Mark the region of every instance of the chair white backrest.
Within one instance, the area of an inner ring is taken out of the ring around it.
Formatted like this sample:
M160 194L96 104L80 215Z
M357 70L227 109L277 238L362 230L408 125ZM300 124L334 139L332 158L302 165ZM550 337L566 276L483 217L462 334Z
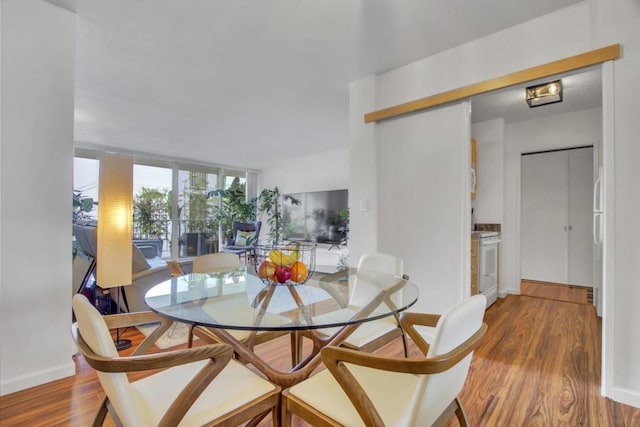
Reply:
M92 351L101 356L108 357L119 357L112 337L102 316L96 308L82 295L77 294L73 297L72 304L77 321L80 334ZM138 405L135 394L125 373L108 373L97 371L98 378L104 390L120 419L126 425L143 425L147 423L144 416L144 412L136 409L145 405Z
M399 278L403 276L403 263L402 259L393 255L380 253L365 254L360 257L358 264L358 269L369 270L391 274ZM361 282L359 283L356 275L350 294L349 304L356 306L365 306L371 299L371 294L380 292L380 288L374 288L367 286ZM392 296L392 301L397 304L401 303L401 292L397 292Z
M241 263L237 254L231 253L222 253L216 253L199 256L193 259L192 270L193 273L205 273L223 269L240 267Z
M424 376L420 379L414 398L415 405L413 411L412 418L420 421L420 425L431 425L451 402L456 398L462 389L468 373L473 353L473 351L456 365L441 373ZM474 295L451 308L440 317L426 357L430 358L447 353L460 345L477 332L482 326L483 318L486 306L486 299L484 295Z

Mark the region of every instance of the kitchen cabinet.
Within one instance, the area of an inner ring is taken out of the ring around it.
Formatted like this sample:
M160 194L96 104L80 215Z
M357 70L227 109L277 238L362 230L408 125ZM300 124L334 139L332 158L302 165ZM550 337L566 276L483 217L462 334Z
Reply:
M471 243L471 295L475 295L478 294L478 260L479 244L479 240L476 236L472 236Z
M475 199L476 197L478 181L477 178L477 142L475 139L471 139L471 199Z

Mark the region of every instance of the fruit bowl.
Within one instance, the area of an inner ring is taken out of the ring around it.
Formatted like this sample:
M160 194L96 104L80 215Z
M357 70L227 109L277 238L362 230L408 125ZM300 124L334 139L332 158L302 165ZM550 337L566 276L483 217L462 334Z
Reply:
M299 243L270 246L256 246L256 260L255 267L256 273L264 283L280 285L296 285L304 283L309 279L313 272L315 267L315 252L316 248L315 244Z

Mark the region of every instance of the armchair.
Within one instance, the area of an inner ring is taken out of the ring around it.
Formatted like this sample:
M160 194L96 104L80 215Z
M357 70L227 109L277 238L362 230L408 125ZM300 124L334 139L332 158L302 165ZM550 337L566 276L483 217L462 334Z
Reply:
M98 371L98 377L106 395L94 420L93 426L101 426L109 412L117 425L130 426L170 426L235 425L266 414L271 410L273 424L278 426L279 418L278 408L280 388L265 380L232 358L232 348L224 343L161 353L143 354L159 336L167 330L173 322L161 318L150 312L114 315L104 317L81 295L74 295L73 306L77 321L72 328L72 333L79 349L89 365ZM131 326L160 320L161 325L141 343L131 356L119 356L108 328ZM134 382L129 381L126 373L162 369L166 369Z
M149 310L144 301L145 293L155 285L171 278L173 274L190 273L192 268L192 260L174 261L171 271L167 262L158 256L162 242L152 244L148 259L143 252L134 242L132 246L132 284L123 289L122 311L128 311L132 312ZM79 247L89 258L91 263L77 291L81 293L90 280L96 266L97 261L97 236L95 224L86 225L73 224L73 232Z
M290 425L292 412L315 426L388 426L445 425L454 412L461 426L467 426L468 422L461 404L457 397L465 382L473 352L488 327L482 322L487 299L482 295L476 295L456 305L441 316L416 313L403 313L401 320L402 326L425 356L415 359L381 357L368 353L337 347L325 347L321 352L322 360L328 369L284 391L282 404L284 425ZM415 325L436 326L432 343L427 343L415 328Z
M226 246L222 252L234 253L239 256L244 255L245 259L245 265L249 258L255 259L255 248L257 244L261 227L261 221L257 221L252 223L234 222L233 225L233 237L229 239Z

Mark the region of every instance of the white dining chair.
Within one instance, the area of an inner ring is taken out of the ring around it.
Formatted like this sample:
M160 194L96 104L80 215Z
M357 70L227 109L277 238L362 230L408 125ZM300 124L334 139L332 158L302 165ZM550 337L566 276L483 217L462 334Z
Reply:
M83 358L98 372L98 378L106 396L99 408L93 426L102 425L108 412L118 426L176 426L237 425L271 412L273 425L278 425L280 416L279 407L280 388L266 380L232 358L233 350L228 344L216 344L159 353L143 354L151 345L172 323L150 312L141 312L113 315L103 317L83 295L78 294L73 297L73 310L77 320L71 330ZM120 356L115 346L109 329L148 323L160 320L161 326L141 343L131 356ZM129 380L127 373L159 370L163 370L133 382Z
M413 359L384 357L369 353L338 347L326 347L321 350L321 357L327 369L283 391L283 425L290 425L291 415L295 414L314 426L419 426L446 425L450 418L455 414L461 426L468 426L468 421L458 397L466 379L474 350L487 329L487 325L482 322L487 299L482 295L476 295L456 305L440 316L420 313L402 313L401 320L402 326L424 355ZM415 325L435 326L435 333L431 343L427 343L416 329Z
M406 337L399 322L399 317L396 315L362 323L341 345L345 347L365 351L373 351L401 336L405 357L407 354L407 346ZM401 258L388 254L377 253L362 255L358 263L358 270L368 270L390 274L408 281L408 276L403 274L403 262ZM368 286L364 281L359 281L357 275L350 286L348 305L343 310L351 312L355 315L360 309L371 301L372 297L376 296L380 289ZM300 336L310 337L310 333L315 333L327 338L339 332L340 328L325 328L313 332L305 331L300 332ZM393 303L400 306L402 302L402 292L396 292L391 298ZM314 317L314 321L321 322L323 317L333 316L336 314L328 313L327 315ZM297 345L301 348L301 344Z

